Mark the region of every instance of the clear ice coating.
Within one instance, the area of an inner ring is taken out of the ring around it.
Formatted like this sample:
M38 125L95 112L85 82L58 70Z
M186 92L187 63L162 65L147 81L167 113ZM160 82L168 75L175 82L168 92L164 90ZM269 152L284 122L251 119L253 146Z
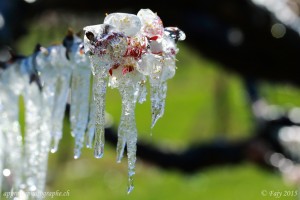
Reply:
M85 52L89 55L92 65L92 69L94 77L93 94L93 100L90 107L90 112L87 137L87 146L91 148L91 140L95 131L95 157L99 158L103 156L104 142L104 118L106 86L119 89L122 101L122 110L120 124L118 129L117 162L121 162L126 147L127 147L128 167L128 194L133 190L133 176L135 172L137 132L135 118L135 108L136 102L143 103L146 99L147 92L145 84L148 77L150 83L150 87L152 119L152 123L151 127L153 128L158 119L163 116L167 89L167 80L173 77L176 69L175 62L175 57L178 52L176 45L177 41L185 40L185 34L179 29L175 27L170 27L164 28L161 20L157 14L148 9L141 9L137 15L122 13L113 13L106 16L103 24L84 27L85 34L84 43Z
M109 14L104 20L104 24L108 24L113 26L120 32L121 32L127 36L133 36L140 31L141 27L141 22L137 16L132 14L118 13L112 13L114 14Z
M4 66L0 65L0 172L6 169L10 172L11 190L24 193L31 192L43 192L45 188L48 158L49 152L57 151L59 142L62 137L63 119L69 95L71 104L70 117L72 135L75 139L74 158L80 157L82 147L94 148L94 155L97 159L104 155L104 132L106 124L105 102L107 86L118 89L121 97L122 109L120 124L118 128L117 162L121 162L123 156L126 149L128 161L128 194L133 190L133 177L135 173L137 132L135 117L136 102L142 103L146 101L147 91L146 83L149 79L152 117L152 129L159 118L163 116L167 91L167 80L173 77L176 71L175 57L178 52L176 45L177 41L185 40L185 33L175 27L164 28L161 20L157 14L148 9L141 9L138 14L114 13L107 15L103 24L84 27L85 34L83 39L69 31L61 46L56 45L45 48L37 45L35 52L31 56L25 57L12 57ZM25 133L22 137L19 121L19 104L20 96L22 96L25 104ZM25 199L43 199L43 196L26 196ZM89 100L91 76L93 81L91 101ZM0 190L3 177L0 175Z

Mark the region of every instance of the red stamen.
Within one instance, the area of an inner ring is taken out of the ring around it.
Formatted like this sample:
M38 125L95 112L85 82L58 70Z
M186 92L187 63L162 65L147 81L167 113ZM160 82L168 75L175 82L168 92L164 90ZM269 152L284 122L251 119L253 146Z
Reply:
M122 74L125 75L125 74L133 71L134 69L134 67L132 66L124 66L124 68L122 70Z
M150 38L148 39L150 40L154 40L155 41L160 37L156 35L157 36L154 36Z
M111 70L116 69L121 65L118 63L114 63L116 64L113 64L111 68L110 67L109 72L110 76L112 76L112 72L114 72Z

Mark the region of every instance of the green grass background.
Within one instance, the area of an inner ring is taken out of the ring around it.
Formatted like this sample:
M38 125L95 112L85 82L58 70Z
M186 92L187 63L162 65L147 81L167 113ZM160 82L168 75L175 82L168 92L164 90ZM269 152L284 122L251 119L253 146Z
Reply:
M267 171L247 162L237 166L225 166L212 168L190 175L186 175L173 170L164 170L138 159L136 166L136 174L134 178L135 190L128 196L126 192L127 186L127 162L125 158L121 164L116 164L116 157L115 146L105 145L105 156L101 159L94 159L92 150L84 149L80 159L74 161L73 156L74 139L70 136L69 121L65 118L64 129L64 135L58 153L50 154L47 187L47 191L59 191L64 192L69 191L69 197L54 197L54 199L70 199L75 200L88 199L111 200L116 199L147 200L168 199L179 200L183 199L228 200L236 200L275 199L275 197L265 197L261 195L262 191L278 191L295 190L294 186L286 185L279 173ZM151 117L149 97L147 102L137 106L136 112L139 140L144 141L168 150L181 151L193 144L211 140L217 138L224 138L231 140L250 137L253 133L253 125L254 121L243 86L241 78L232 72L224 71L217 63L202 57L200 53L188 46L183 42L179 45L180 51L178 55L177 70L175 77L168 81L168 92L164 117L158 121L154 129L150 130ZM30 54L37 42L47 46L62 40L68 26L44 23L41 20L35 23L29 24L29 33L18 42L18 51L26 55ZM279 84L262 83L260 90L268 102L288 107L300 105L300 94L299 90L289 85ZM115 129L119 123L121 108L120 96L117 90L108 89L107 102L107 111L113 116ZM67 22L78 30L83 26L75 20ZM279 199L296 199L296 197L282 197ZM24 121L22 114L20 121Z

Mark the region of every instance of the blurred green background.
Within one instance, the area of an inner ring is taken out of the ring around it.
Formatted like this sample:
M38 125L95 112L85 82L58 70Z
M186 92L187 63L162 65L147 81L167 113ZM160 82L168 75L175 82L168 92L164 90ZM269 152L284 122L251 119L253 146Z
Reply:
M121 164L117 164L115 147L106 144L104 158L95 160L92 149L84 149L81 158L77 160L73 159L74 140L70 135L69 119L65 119L63 140L60 144L58 153L50 154L47 187L47 191L59 191L64 192L69 191L69 197L54 197L54 199L99 199L103 200L118 199L141 199L146 200L155 199L189 199L232 200L275 199L275 197L263 197L261 191L288 191L293 190L297 188L286 184L278 172L267 171L247 162L237 166L225 166L211 168L191 175L187 175L171 170L164 170L138 159L134 178L135 190L127 196L127 162L125 158ZM168 82L168 92L164 117L158 121L153 131L150 129L151 117L149 97L147 102L137 106L136 115L139 136L139 140L155 145L166 150L180 151L194 144L218 138L224 138L231 140L246 138L253 134L254 121L241 78L236 74L223 70L218 64L201 57L201 54L182 42L179 46L180 50L178 54L177 71L175 77ZM73 16L66 13L62 16L54 13L48 13L43 16L28 24L30 32L19 41L17 48L18 52L27 55L31 54L36 43L47 46L61 41L70 25L76 31L87 25L99 23L104 15L100 13L98 17ZM300 105L300 94L299 90L289 85L262 83L260 87L261 93L269 103L289 107ZM113 116L115 129L119 123L121 108L120 96L117 90L108 89L107 102L107 111ZM282 197L279 199L297 199L294 197ZM25 121L22 114L21 121Z

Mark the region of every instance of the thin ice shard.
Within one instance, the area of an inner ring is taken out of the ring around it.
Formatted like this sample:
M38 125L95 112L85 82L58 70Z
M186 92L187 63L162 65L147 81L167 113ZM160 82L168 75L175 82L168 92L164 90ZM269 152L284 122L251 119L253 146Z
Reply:
M67 60L66 55L66 51L65 47L61 45L57 45L52 47L49 52L50 52L51 66L56 70L56 78L54 96L54 101L52 113L52 128L51 133L52 137L51 146L51 151L52 153L57 151L59 142L62 137L63 119L68 96L68 93L70 85L70 80L72 71L72 67L71 63Z

